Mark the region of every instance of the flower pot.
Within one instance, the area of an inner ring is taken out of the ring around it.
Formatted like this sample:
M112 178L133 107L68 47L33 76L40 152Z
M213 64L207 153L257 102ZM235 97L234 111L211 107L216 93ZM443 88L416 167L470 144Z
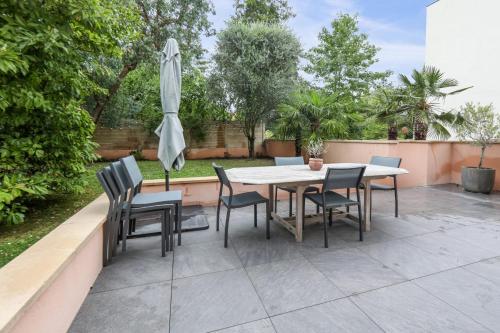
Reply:
M487 194L491 192L493 188L495 180L495 169L487 168L467 167L463 167L461 172L462 180L462 184L463 188L467 191L479 193L483 193Z
M314 171L320 171L323 166L323 159L319 158L309 158L309 162L308 164L311 170Z

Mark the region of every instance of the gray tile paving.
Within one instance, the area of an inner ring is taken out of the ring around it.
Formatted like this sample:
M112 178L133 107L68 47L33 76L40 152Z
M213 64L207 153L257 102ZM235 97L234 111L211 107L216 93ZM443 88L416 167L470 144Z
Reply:
M348 332L357 332L361 333L368 332L383 332L373 322L348 299L343 299L326 303L277 316L271 319L278 333L302 333L306 332L315 333Z
M314 266L318 269L346 294L350 295L386 286L405 281L404 277L357 249L352 248L323 253L310 260Z
M171 282L163 282L163 283L134 287L105 292L89 295L82 306L69 331L73 333L104 332L169 332L169 314L171 286Z
M304 259L284 261L255 266L247 268L247 272L269 315L274 315L321 303L343 297L345 295L310 263Z
M500 323L499 319L500 309L500 286L464 269L459 268L436 274L423 278L415 280L416 284L423 288L460 311L466 314L476 321L496 332L500 332Z
M330 248L323 248L323 230L321 225L305 226L303 243L295 243L293 236L276 223L271 223L271 240L266 240L263 210L259 210L258 228L253 228L253 208L238 209L231 216L229 249L223 247L223 219L220 232L215 232L215 207L203 208L211 227L207 230L183 234L183 244L163 259L160 255L160 238L156 237L129 240L127 252L114 257L110 265L103 269L71 327L70 332L220 332L224 333L325 332L393 332L500 331L500 306L500 194L480 195L462 192L454 186L435 186L400 190L400 219L393 218L393 199L391 193L376 192L374 202L371 232L365 233L365 242L358 242L358 226L338 218L328 230ZM279 207L281 214L287 214L287 205L284 201ZM137 230L152 230L158 226L153 223ZM308 212L315 209L309 204Z
M171 333L207 332L265 318L267 315L247 275L243 269L233 270L174 280L172 290L171 323Z
M232 247L225 248L221 246L220 242L212 242L189 245L185 245L177 248L174 255L173 278L180 278L203 274L239 268L242 266L240 261L236 253Z
M353 296L352 300L371 318L386 332L488 332L487 329L444 302L433 296L411 282L405 282L405 283Z

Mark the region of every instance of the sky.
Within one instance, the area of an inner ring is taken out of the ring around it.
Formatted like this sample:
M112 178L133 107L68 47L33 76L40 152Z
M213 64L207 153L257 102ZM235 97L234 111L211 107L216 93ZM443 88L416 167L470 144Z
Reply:
M377 57L380 61L373 66L373 70L390 70L394 72L392 79L396 80L398 73L408 74L415 68L419 68L424 64L425 52L425 19L426 5L430 4L433 0L288 0L296 15L287 24L300 40L304 51L316 46L318 42L317 37L322 27L329 27L331 22L339 12L358 15L360 31L367 33L371 42L381 49ZM234 12L233 4L235 0L213 0L217 15L210 17L217 32L225 28L225 22ZM203 42L204 47L211 53L214 49L216 37L204 37Z

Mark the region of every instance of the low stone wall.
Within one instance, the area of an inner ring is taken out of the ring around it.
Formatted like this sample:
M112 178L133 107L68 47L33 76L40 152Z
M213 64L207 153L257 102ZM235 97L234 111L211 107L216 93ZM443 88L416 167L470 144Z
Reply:
M402 141L378 140L332 140L326 142L326 151L324 158L326 163L351 162L368 163L373 155L390 156L397 156L403 158L401 167L406 169L411 173L398 178L400 187L408 187L452 183L461 184L461 168L465 166L478 165L480 149L467 143L454 141L412 141L408 140ZM293 156L294 152L293 141L281 141L273 140L269 145L266 141L266 147L271 147L270 152L276 156ZM485 167L495 168L500 173L500 142L487 148L484 163ZM495 183L495 190L500 190L500 174L498 174Z
M215 122L208 125L205 139L201 142L190 140L189 135L185 132L187 148L185 155L187 159L228 158L248 157L247 139L244 135L240 124L236 122ZM152 160L157 160L158 139L154 134L150 135L141 128L122 128L116 129L97 127L94 136L94 140L100 145L97 152L103 159L110 160L115 160L121 157L128 156L133 151L140 149L145 159ZM264 135L265 129L263 125L259 125L256 130L255 148L257 156L265 156L264 139Z

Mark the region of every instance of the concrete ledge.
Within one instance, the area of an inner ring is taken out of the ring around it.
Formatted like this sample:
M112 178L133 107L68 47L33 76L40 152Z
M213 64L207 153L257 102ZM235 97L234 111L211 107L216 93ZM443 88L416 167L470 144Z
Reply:
M1 269L0 270L0 332L66 332L102 267L102 226L105 220L108 207L108 202L106 196L102 195L59 226Z

